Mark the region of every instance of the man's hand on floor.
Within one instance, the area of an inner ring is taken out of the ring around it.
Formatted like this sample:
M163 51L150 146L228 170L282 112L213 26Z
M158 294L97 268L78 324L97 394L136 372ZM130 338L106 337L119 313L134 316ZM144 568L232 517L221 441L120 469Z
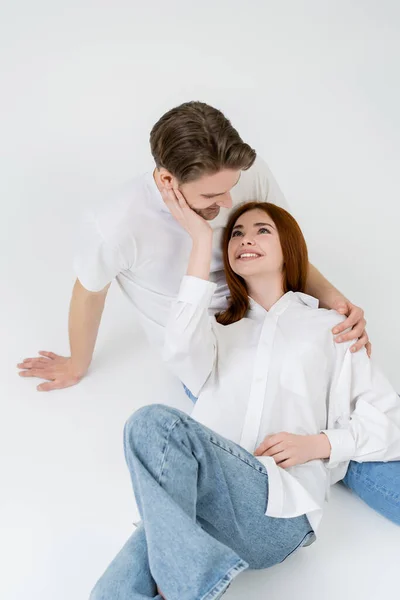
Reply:
M22 377L37 377L48 381L37 386L37 391L49 391L69 387L78 384L85 374L79 373L73 365L70 357L63 357L52 352L40 351L39 357L27 358L17 365L18 369L23 369L18 373Z

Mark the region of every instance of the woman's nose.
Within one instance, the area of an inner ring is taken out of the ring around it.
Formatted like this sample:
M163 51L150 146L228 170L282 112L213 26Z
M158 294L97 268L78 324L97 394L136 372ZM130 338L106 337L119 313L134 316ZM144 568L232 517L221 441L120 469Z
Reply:
M241 244L244 245L254 245L255 241L249 238L243 238Z

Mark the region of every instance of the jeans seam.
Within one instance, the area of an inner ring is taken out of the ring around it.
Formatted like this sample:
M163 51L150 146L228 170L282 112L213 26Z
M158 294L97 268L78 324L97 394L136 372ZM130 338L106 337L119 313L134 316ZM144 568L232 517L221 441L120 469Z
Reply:
M281 563L283 562L290 556L300 547L302 547L303 543L307 537L308 536L313 534L315 535L314 531L312 530L308 532L307 532L297 546L292 550L288 553L282 561L280 561Z
M159 475L156 480L159 485L161 485L162 476L166 458L167 451L168 449L169 439L173 430L178 423L182 421L182 420L179 416L171 425L169 429L167 430L167 434L165 440L164 446L162 450L160 465Z
M223 588L221 584L227 583L230 584L236 574L238 574L249 567L248 563L240 558L228 571L206 594L202 596L199 600L210 600L210 594L215 591L214 599L222 592Z
M225 447L220 444L215 438L210 437L210 439L211 443L215 445L222 450L229 453L230 454L236 458L237 458L252 468L256 471L268 477L268 474L265 468L260 464L259 466L254 465L248 460L244 457L243 457L239 454L236 453L228 447Z
M372 490L384 493L385 497L398 501L400 499L400 495L390 490L382 485L376 485L374 481L367 476L360 476L356 471L352 475L360 481L362 480L367 486L369 490Z

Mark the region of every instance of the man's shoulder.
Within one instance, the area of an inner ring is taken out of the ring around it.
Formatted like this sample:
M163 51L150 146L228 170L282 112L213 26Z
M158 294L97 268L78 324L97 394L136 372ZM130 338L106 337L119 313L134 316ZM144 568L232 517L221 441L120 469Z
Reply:
M232 198L235 205L245 201L261 199L256 196L262 191L266 197L268 190L268 178L270 172L265 162L258 154L255 161L251 167L241 173L240 179L236 186L232 190Z
M270 169L264 159L257 155L256 159L252 166L246 171L242 171L240 179L238 183L232 190L232 195L233 205L236 206L244 202L255 201L264 202L268 201L282 207L287 208L287 203Z
M100 201L88 208L87 213L87 218L93 220L102 231L111 235L126 231L133 231L136 225L139 225L145 213L151 210L151 192L149 188L149 173L144 173L126 181L116 187L104 197Z
M125 216L130 212L140 212L148 206L148 199L151 194L149 186L149 173L145 172L130 179L117 186L106 195L99 204L96 212L100 215L110 213L116 214L120 212Z

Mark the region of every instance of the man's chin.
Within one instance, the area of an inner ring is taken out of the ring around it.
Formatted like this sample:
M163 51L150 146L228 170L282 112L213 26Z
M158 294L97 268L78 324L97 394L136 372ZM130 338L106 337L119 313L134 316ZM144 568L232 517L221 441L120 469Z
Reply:
M207 209L197 210L196 212L204 219L208 221L210 220L210 221L214 219L218 216L220 212L220 208L218 206L218 209L211 209L213 210Z

